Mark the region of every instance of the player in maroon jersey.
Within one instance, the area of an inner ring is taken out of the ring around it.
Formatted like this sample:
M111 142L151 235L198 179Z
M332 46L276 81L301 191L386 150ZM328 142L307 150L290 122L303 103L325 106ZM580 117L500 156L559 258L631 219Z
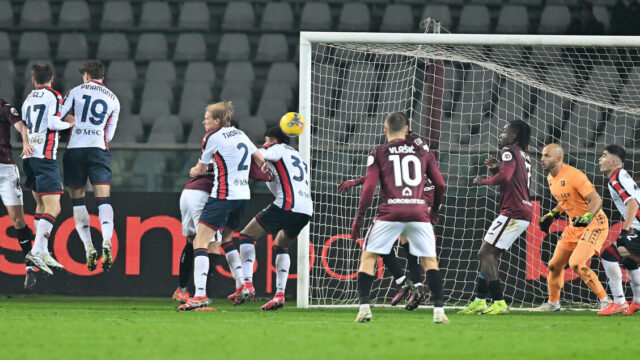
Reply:
M486 234L478 255L480 262L480 271L477 278L476 299L459 313L464 314L475 314L479 313L492 315L505 314L509 312L509 308L503 297L503 285L499 277L499 257L504 250L508 250L511 246L528 227L532 218L532 205L530 201L529 192L531 177L531 164L527 151L531 131L529 125L522 120L508 122L499 136L500 156L501 162L492 157L485 159L485 165L495 175L489 178L478 176L473 181L473 185L500 185L500 191L501 207L499 216L495 219ZM489 292L493 300L492 306L487 306L486 298Z
M10 130L12 126L21 133L23 144L22 156L28 156L32 153L33 148L29 143L27 135L27 126L22 120L17 109L0 98L0 197L6 208L13 225L16 230L18 241L24 255L28 254L32 247L31 241L33 236L32 232L26 224L24 217L22 191L20 183L19 172L17 166L14 161L10 141ZM35 269L31 266L27 266L24 288L32 288L35 284Z
M369 297L378 255L387 254L391 251L396 239L401 235L405 236L410 245L411 253L420 258L421 263L427 274L427 281L431 290L434 306L434 323L448 323L443 307L444 302L442 280L438 267L435 249L435 239L431 222L437 218L445 187L441 174L428 155L428 146L419 139L407 140L406 135L408 128L406 115L396 112L386 116L384 127L387 143L373 150L367 158L367 171L358 210L352 225L351 235L354 240L359 237L366 211L371 204L377 183L381 183L380 200L376 217L364 240L358 276L358 290L360 306L356 322L368 322L372 317L369 302ZM424 196L425 175L431 179L435 187L435 194L432 208L430 214Z

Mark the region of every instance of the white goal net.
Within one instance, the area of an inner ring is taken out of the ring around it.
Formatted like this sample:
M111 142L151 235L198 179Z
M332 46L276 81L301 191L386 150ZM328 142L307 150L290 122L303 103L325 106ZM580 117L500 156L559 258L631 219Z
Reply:
M605 38L529 36L410 35L405 44L390 34L376 34L358 43L357 34L344 36L316 34L301 54L301 110L308 120L308 139L301 142L310 152L313 197L316 205L308 236L311 249L307 292L298 292L307 299L297 302L303 306L353 305L357 303L356 277L361 246L349 237L351 223L359 202L360 188L353 188L345 194L338 194L337 184L364 175L366 154L374 147L383 143L382 123L387 113L394 111L405 112L411 120L410 129L429 139L431 149L436 152L447 187L439 224L436 228L438 255L444 279L446 305L464 305L473 297L479 265L477 256L485 231L499 211L498 187L470 187L470 180L478 175L488 175L482 160L499 152L497 136L508 120L523 119L532 129L531 155L533 176L530 192L534 205L534 219L528 231L501 257L500 268L506 298L514 306L529 307L547 299L547 266L561 230L568 222L566 216L556 221L549 236L538 229L539 214L554 206L539 159L542 146L552 142L560 143L566 151L565 162L585 172L603 198L605 211L611 222L610 240L619 235L621 217L613 207L604 175L599 172L598 159L604 147L613 143L623 145L629 154L626 168L636 175L640 157L640 57L633 43L640 45L640 39L626 38L627 46L613 47L621 38L606 41L609 46L593 46ZM567 306L588 306L598 301L577 275L567 268L561 299ZM380 261L371 299L378 304L389 302L394 293L391 277ZM607 290L606 279L598 258L594 257L590 264ZM376 209L372 205L365 226L369 225ZM398 250L399 259L403 261L403 250Z

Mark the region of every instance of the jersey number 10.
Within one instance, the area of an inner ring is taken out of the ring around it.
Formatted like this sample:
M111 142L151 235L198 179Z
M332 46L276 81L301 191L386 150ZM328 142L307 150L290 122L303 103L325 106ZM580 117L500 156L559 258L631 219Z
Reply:
M406 185L412 187L417 186L420 184L422 176L421 171L421 163L418 157L414 155L408 155L400 159L400 155L389 155L389 159L393 165L395 186L400 187ZM414 171L410 171L412 167Z

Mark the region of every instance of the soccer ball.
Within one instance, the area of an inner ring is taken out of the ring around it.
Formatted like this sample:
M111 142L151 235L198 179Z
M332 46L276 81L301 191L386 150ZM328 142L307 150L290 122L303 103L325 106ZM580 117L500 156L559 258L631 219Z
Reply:
M305 120L300 113L293 112L289 112L283 116L280 120L280 127L283 132L289 136L293 137L301 135L304 129L305 125Z

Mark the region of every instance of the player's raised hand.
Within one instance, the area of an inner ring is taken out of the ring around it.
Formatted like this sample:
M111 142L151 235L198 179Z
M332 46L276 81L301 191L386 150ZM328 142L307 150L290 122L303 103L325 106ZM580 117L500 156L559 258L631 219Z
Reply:
M352 187L356 185L356 184L355 180L346 180L338 185L338 190L341 194L347 191Z
M364 217L360 216L355 216L357 217L353 220L351 232L351 237L354 241L360 237L360 232L363 225L364 219Z
M486 178L487 177L482 176L478 176L472 180L472 184L470 185L478 186L482 185L482 180Z
M484 164L487 168L492 169L493 169L499 166L499 162L498 161L495 157L491 156L490 156L484 160Z
M542 232L548 233L551 225L555 219L556 219L560 216L560 212L558 210L554 209L553 210L543 216L542 217L539 223L539 226Z
M578 216L573 218L572 222L575 227L584 227L588 226L591 222L594 216L595 215L589 212L587 212L582 216Z

